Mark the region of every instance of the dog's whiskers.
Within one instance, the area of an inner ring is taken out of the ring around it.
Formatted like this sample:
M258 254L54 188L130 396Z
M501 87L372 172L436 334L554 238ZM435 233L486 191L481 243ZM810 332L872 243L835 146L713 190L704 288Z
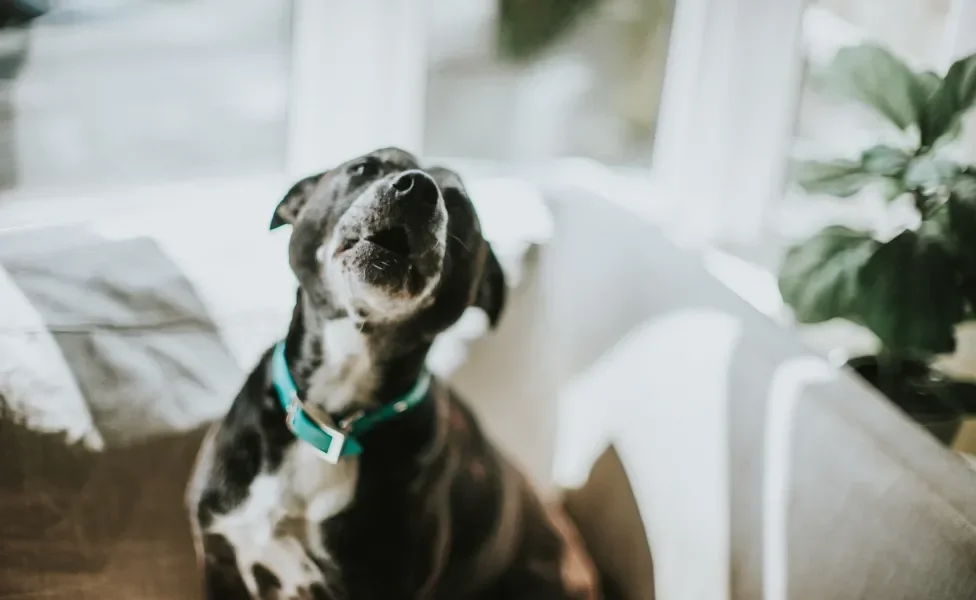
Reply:
M456 235L448 232L448 236L452 238L458 242L466 251L470 253L471 251L469 247L465 244L463 240Z

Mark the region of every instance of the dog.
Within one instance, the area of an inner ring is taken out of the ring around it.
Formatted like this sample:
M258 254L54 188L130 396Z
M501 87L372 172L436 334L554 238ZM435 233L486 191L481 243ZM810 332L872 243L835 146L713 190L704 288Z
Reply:
M458 175L443 167L422 168L415 155L387 147L297 182L275 209L270 228L292 225L288 258L299 285L292 319L284 340L266 351L246 380L224 419L211 429L201 449L187 495L206 598L422 599L599 599L599 580L569 520L543 503L522 474L490 443L471 412L449 389L425 370L425 358L434 339L472 306L484 310L492 327L497 324L507 298L503 271L481 232L477 214Z

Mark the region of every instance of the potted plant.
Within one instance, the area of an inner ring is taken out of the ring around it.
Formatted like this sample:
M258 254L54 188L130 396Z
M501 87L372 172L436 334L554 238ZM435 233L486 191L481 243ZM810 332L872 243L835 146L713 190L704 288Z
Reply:
M515 61L530 60L549 47L567 33L582 19L589 15L601 4L601 0L498 0L497 36L499 49L503 57Z
M877 112L912 140L904 148L881 144L864 150L857 158L827 161L804 161L794 164L792 178L804 191L847 199L861 192L881 195L889 203L909 203L917 213L913 223L887 236L834 224L789 249L779 272L779 288L786 303L791 306L799 323L818 323L837 318L860 324L876 334L882 348L876 355L853 358L847 364L946 444L951 444L961 424L962 415L972 407L972 385L949 378L931 367L934 358L956 350L956 326L976 317L976 168L950 158L951 142L960 136L962 115L976 102L976 55L955 61L943 78L933 72L916 73L885 49L872 44L842 49L823 75L822 82L830 89Z

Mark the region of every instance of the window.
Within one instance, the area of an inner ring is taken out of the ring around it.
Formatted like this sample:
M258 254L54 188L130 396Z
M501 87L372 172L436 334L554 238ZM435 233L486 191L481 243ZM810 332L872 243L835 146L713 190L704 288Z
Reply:
M48 2L51 8L24 28L0 28L0 158L0 190L71 189L154 183L183 179L230 176L282 170L285 160L289 85L291 10L289 1L241 0L201 0L178 2L159 0L62 0Z
M650 164L673 7L671 0L556 0L529 2L513 0L429 0L426 36L426 103L423 135L425 153L440 156L454 156L514 162L536 161L568 156L591 158L612 165L646 166Z

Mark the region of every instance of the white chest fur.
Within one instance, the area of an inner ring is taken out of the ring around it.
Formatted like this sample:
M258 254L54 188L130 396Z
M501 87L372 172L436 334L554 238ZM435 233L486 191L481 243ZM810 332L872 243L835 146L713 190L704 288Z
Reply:
M322 405L327 411L342 411L358 398L368 397L373 382L371 377L372 366L365 338L352 320L347 318L328 320L323 329L325 364L312 376L308 395L310 401Z
M358 477L358 460L354 457L346 457L337 464L333 465L323 460L319 452L305 442L297 441L289 452L279 474L286 481L281 498L282 505L287 507L287 514L302 517L311 524L317 524L341 511L352 501Z
M326 357L327 362L331 364L341 364L349 360L366 354L365 338L352 320L348 318L341 318L326 321L323 332Z
M253 595L257 593L257 583L253 575L253 565L260 564L275 574L281 582L283 595L291 598L315 583L326 585L319 570L307 555L306 548L320 560L329 560L319 524L347 507L353 499L358 476L358 460L348 457L335 466L323 461L316 450L299 440L289 449L278 472L261 474L252 481L247 499L233 511L216 520L209 530L224 535L235 550L240 573Z

